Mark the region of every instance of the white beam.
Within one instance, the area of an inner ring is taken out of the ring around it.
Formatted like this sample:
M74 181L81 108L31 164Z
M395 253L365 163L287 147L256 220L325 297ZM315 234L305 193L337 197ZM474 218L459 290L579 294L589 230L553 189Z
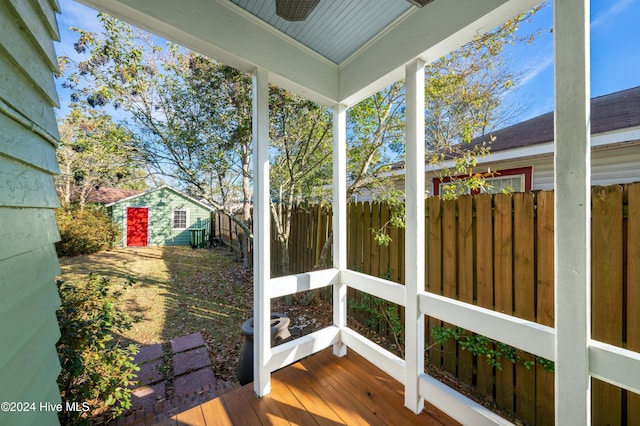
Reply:
M478 36L505 22L514 16L538 4L539 0L450 0L446 1L436 1L410 14L340 65L340 100L350 106L394 82L404 78L404 65L418 57L428 62L434 61L456 49Z
M405 343L406 374L405 385L405 406L417 414L424 409L424 401L419 392L419 377L424 371L424 316L419 308L419 294L425 291L425 264L424 259L425 237L425 183L424 174L425 150L425 101L424 97L425 81L424 62L416 59L405 67L406 79L406 168L405 191L406 221L405 244L405 269L406 273L405 296L405 330L406 334Z
M346 109L344 105L336 104L333 109L333 193L332 197L333 227L333 267L340 271L347 270L347 231L346 168ZM340 278L334 285L333 292L333 324L340 329L346 328L347 300L347 288ZM338 341L334 346L333 351L336 356L342 356L346 355L347 346Z
M268 297L271 299L287 295L338 284L339 280L339 272L336 268L315 271L280 277L271 279L268 291Z
M420 305L422 312L444 321L495 340L553 361L555 357L555 332L553 328L512 316L428 292L420 295Z
M555 192L555 319L556 341L555 392L556 425L587 425L591 423L589 361L588 343L590 336L590 130L589 13L589 0L554 1L555 121L555 153L554 170Z
M405 286L389 281L369 275L349 270L342 270L340 280L348 286L399 305L404 306L406 302L406 297Z
M271 75L272 82L288 90L327 106L338 101L338 66L327 59L276 30L257 18L227 0L76 0L99 10L105 12L145 30L248 73L257 67L267 70Z
M340 331L337 327L330 326L301 337L279 345L272 349L272 355L268 363L267 368L271 372L287 366L301 359L316 353L328 347L339 339Z
M590 371L593 377L638 394L640 394L640 353L632 351L608 344L591 340L589 350L589 357Z
M270 228L269 161L269 79L268 72L263 69L258 69L253 73L252 112L254 196L253 216L254 230L254 391L258 397L262 397L270 393L270 372L267 367L271 352L270 317L270 299L268 293L270 278Z
M507 425L514 425L500 416L437 380L427 375L422 375L420 379L420 393L432 404L445 412L454 419L464 425L482 426Z
M378 345L372 341L349 328L343 328L341 331L341 338L349 348L360 355L368 361L388 374L400 383L404 385L405 375L405 361L394 354Z

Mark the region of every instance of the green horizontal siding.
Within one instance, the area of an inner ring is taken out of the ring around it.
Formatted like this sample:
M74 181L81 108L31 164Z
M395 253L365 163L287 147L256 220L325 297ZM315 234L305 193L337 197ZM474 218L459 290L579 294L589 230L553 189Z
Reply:
M57 37L57 26L54 13L58 3L50 0L5 0L0 3L0 130L0 240L0 343L0 401L26 401L59 403L60 397L56 382L60 367L55 347L59 334L55 312L60 303L54 280L59 271L54 243L60 239L53 209L58 205L52 176L58 171L55 153L58 135L57 124L52 106L58 104L52 72L57 65L51 37ZM37 411L26 413L0 413L0 425L57 424L56 412Z
M50 104L41 98L41 92L35 88L34 84L26 78L24 74L13 64L8 61L6 54L2 49L2 45L0 42L0 99L11 107L19 112L22 116L28 117L29 120L55 137L58 137L58 131L54 111Z
M44 323L42 327L34 332L22 345L26 348L31 348L34 350L21 352L19 356L15 355L4 364L0 370L0 380L3 383L15 383L12 389L0 390L0 393L10 391L14 397L28 398L29 388L28 384L32 380L38 377L38 370L45 366L53 374L52 379L55 381L60 371L60 365L57 357L51 357L49 353L37 349L43 344L55 345L58 339L60 334L55 322L49 321ZM44 376L49 376L48 372L44 371ZM8 398L10 395L4 395Z
M41 171L14 160L10 160L0 156L0 182L4 182L7 187L5 191L0 191L0 205L11 207L57 207L59 202L57 196L54 182L50 174Z
M54 243L59 241L60 237L53 209L27 208L0 208L0 214L3 224L1 235L2 244L0 244L0 260L31 251Z
M58 106L58 100L56 91L49 62L41 52L30 28L22 24L20 19L15 15L15 10L4 2L0 2L0 30L4 34L10 34L11 36L0 38L0 45L8 57L12 58L12 60L41 92L45 99L49 102L51 106Z
M37 168L52 174L60 172L56 156L55 148L41 137L26 128L14 120L0 113L0 127L4 136L0 138L0 153L9 158L27 163Z
M6 421L0 416L0 424L13 425L20 426L25 425L31 425L35 426L42 425L56 425L59 421L57 417L57 413L53 411L35 411L37 412L22 413L22 415L18 415L17 413L7 413ZM38 395L33 395L39 401L43 401L51 395L55 395L58 391L54 381L52 386L44 386L36 390ZM60 398L50 400L51 404L56 404L60 403Z
M54 12L56 13L60 13L61 11L60 5L58 0L49 0L47 1L39 1L37 2L41 5L45 5L43 4L46 3L51 7L52 7ZM50 15L52 16L54 21L55 21L55 14L53 13ZM44 11L44 6L43 9Z
M6 423L0 418L0 424L13 425L53 425L58 424L57 413L54 411L39 410L39 404L49 402L53 404L61 403L61 401L55 380L60 370L59 364L57 368L50 358L41 364L32 366L33 377L31 379L42 380L43 386L34 389L30 389L27 393L21 394L17 394L16 398L21 401L34 402L38 408L35 412L21 413L8 413Z
M14 11L14 15L20 19L20 23L29 28L31 35L37 44L40 51L39 54L47 59L49 70L55 73L58 69L57 57L53 45L50 41L52 35L49 21L44 19L45 13L38 4L30 1L18 0L7 0ZM42 3L46 5L47 1Z
M3 312L0 316L0 336L4 337L4 342L13 342L10 346L3 349L0 359L0 366L4 365L8 360L16 356L26 356L27 350L24 346L37 331L45 325L55 331L56 326L55 311L60 302L55 283L35 283L37 290L28 298L19 303L15 303ZM19 383L14 387L21 387Z
M60 12L60 8L58 2L55 0L48 1L40 1L35 5L39 13L42 20L46 23L49 33L49 37L56 41L60 41L60 35L58 25L55 16L55 12Z
M124 229L123 214L123 204L117 204L107 208L107 212L116 226L118 230L122 233L122 240L115 245L121 246L125 245L126 241L126 229Z
M18 304L25 303L33 293L44 290L41 287L45 286L44 291L50 292L55 285L52 279L61 272L57 260L57 255L52 244L28 252L5 259L0 262L0 293L2 295L2 302L0 305L0 315L7 311L10 307ZM15 285L16 277L19 277L22 282L30 283L30 285ZM0 360L3 356L0 352Z

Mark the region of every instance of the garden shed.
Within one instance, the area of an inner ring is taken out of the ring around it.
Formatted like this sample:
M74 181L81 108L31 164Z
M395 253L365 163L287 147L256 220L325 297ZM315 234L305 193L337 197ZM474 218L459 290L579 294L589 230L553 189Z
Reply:
M168 186L162 187L139 194L134 195L106 204L107 212L114 222L122 232L121 246L131 246L189 245L191 241L190 231L194 229L204 230L205 234L209 235L210 219L213 208Z

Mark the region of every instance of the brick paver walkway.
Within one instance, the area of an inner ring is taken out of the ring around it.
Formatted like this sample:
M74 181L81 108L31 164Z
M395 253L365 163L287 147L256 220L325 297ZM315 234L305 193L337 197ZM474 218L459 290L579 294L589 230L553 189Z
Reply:
M117 425L140 425L157 423L179 413L213 399L240 386L230 382L218 380L214 376L208 351L200 333L194 333L171 340L164 344L156 344L143 347L135 357L135 361L141 369L137 374L138 384L133 391L131 402L132 406L131 412L117 421Z

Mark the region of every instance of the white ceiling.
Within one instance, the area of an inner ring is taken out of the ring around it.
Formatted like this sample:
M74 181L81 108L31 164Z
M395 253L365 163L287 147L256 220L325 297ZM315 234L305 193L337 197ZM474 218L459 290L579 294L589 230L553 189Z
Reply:
M404 78L404 66L415 58L430 62L455 49L466 42L536 4L540 0L436 0L422 8L413 7L405 0L322 0L305 22L291 23L274 16L274 0L77 0L160 36L247 72L251 72L258 67L267 70L272 83L326 105L340 103L349 106L391 83Z
M341 63L410 9L415 7L406 0L356 0L352 1L336 0L321 0L305 21L291 22L276 15L275 0L229 0L268 24L337 64Z

